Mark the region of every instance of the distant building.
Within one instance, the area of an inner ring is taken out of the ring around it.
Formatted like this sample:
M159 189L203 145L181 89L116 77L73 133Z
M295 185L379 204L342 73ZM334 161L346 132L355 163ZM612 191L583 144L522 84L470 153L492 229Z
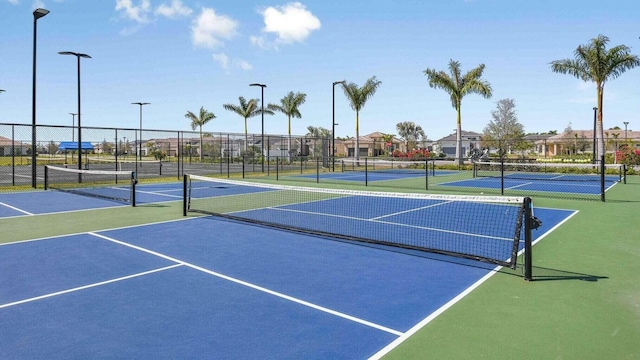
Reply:
M433 147L433 151L437 154L443 153L448 157L455 157L456 153L456 133L453 133L436 141ZM479 148L482 134L475 132L462 130L461 134L462 150L461 157L467 157L471 149Z

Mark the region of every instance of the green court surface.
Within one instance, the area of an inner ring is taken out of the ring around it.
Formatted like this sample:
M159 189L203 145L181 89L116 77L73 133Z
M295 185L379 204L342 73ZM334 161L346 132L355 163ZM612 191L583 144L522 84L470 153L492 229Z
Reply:
M520 270L501 270L448 309L415 331L413 335L390 350L383 359L493 359L514 357L520 359L640 359L640 226L638 222L640 206L640 176L629 176L626 184L618 184L606 193L607 201L564 200L548 198L534 198L534 206L578 210L577 214L533 247L534 282L523 281ZM132 207L123 207L0 219L1 243L106 229L156 222L181 219L182 202L165 202ZM369 186L366 190L390 191Z

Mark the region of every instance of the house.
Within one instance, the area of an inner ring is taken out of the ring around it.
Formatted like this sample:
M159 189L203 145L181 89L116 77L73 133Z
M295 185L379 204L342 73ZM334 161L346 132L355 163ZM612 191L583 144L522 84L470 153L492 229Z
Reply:
M16 155L18 156L27 154L30 147L30 144L25 143L17 141L4 137L0 136L0 156L7 156Z
M380 156L386 154L387 151L392 152L395 150L406 151L406 145L404 141L394 136L389 144L385 142L383 138L386 134L379 132L374 132L367 135L360 136L359 141L360 150L359 153L361 157L367 157ZM336 156L340 156L355 157L356 140L354 137L346 140L336 140Z
M438 154L444 153L448 157L454 158L456 154L456 133L453 133L436 141L432 150ZM462 150L461 157L467 157L472 149L480 147L480 143L482 134L475 132L462 130L461 134Z
M535 140L535 145L538 156L556 156L569 155L579 153L593 153L593 148L594 134L593 130L569 130L560 134L541 139ZM626 143L633 148L640 148L640 131L635 131L615 130L604 130L604 138L605 152L610 153L620 148L621 145Z

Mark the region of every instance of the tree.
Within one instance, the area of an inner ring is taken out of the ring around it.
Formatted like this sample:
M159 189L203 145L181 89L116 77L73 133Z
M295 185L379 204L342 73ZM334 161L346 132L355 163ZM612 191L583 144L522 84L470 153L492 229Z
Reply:
M306 136L313 138L314 143L313 150L313 156L319 156L324 150L324 142L328 140L331 136L331 131L325 128L321 127L307 126L307 132ZM318 145L318 141L321 143Z
M627 46L621 45L606 49L606 47L609 42L609 38L600 34L587 44L578 46L574 53L574 59L565 59L553 61L550 64L553 72L572 75L586 82L592 82L596 84L597 96L596 130L597 146L597 151L596 156L604 155L603 122L603 96L604 86L607 81L615 79L628 70L640 65L640 57L630 54L630 50Z
M298 108L306 101L306 94L298 92L299 93L293 93L291 90L285 97L280 100L281 105L273 104L268 104L268 109L275 112L275 111L280 112L284 114L288 117L288 139L289 161L291 161L292 146L291 141L291 118L302 118Z
M497 109L491 112L492 119L486 126L483 131L482 141L487 145L492 144L494 147L497 143L500 155L507 153L512 150L521 150L526 149L522 143L524 140L524 128L522 124L518 122L517 115L515 109L515 103L513 99L502 99L497 102Z
M350 83L343 83L342 85L344 93L348 100L352 109L356 112L356 147L355 152L356 160L359 160L359 155L360 151L359 144L359 113L364 106L368 99L374 95L382 81L378 81L374 75L373 77L369 78L362 87L358 87L358 85L352 82Z
M426 137L425 133L421 126L417 125L413 122L401 122L396 125L399 136L405 140L407 144L407 151L413 150L418 142L422 139Z
M245 141L244 148L245 154L248 150L248 138L247 119L251 117L257 116L261 114L261 109L258 105L260 100L258 99L250 99L248 102L244 97L240 96L239 99L239 105L231 104L224 104L223 107L227 110L235 113L243 117L244 121L244 127ZM265 108L264 112L265 114L274 115L273 111Z
M381 137L382 139L385 143L385 155L388 156L389 156L390 152L390 150L394 136L393 134L382 134Z
M189 111L185 114L185 118L191 120L191 127L193 131L199 128L200 143L199 148L199 156L201 163L203 159L203 139L202 126L211 120L217 118L214 114L201 107L200 110L199 115L194 114L193 112Z
M450 59L449 66L450 75L443 71L437 71L434 69L427 69L423 71L428 78L430 88L439 88L447 92L450 96L453 108L457 111L456 145L456 158L459 164L463 163L462 159L461 120L461 101L464 96L468 94L477 94L489 99L492 95L492 90L491 86L488 82L481 79L485 66L486 65L482 64L463 75L461 74L460 63Z

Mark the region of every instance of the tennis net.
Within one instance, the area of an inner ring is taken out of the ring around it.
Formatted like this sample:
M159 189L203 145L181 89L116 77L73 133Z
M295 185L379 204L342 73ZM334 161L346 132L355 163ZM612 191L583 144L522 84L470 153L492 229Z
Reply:
M602 181L601 175L604 169L604 180L611 182L619 182L624 180L625 173L623 164L606 164L603 169L602 164L566 163L517 163L495 162L476 162L474 165L474 177L501 177L515 179L549 181L559 181L598 182Z
M378 172L383 173L402 174L422 176L433 176L433 161L425 160L373 160L366 158L362 160L347 159L341 160L341 171L344 172L350 171L369 172ZM430 173L426 174L428 170Z
M135 187L137 182L134 171L83 170L46 165L44 174L45 176L44 186L46 190L50 189L62 191L88 196L129 203L133 206L136 206L135 193Z
M245 182L235 180L204 177L195 175L184 175L184 203L183 212L185 216L190 212L212 215L284 229L336 238L437 253L472 259L515 268L518 252L524 245L530 247L531 229L532 209L530 198L518 197L472 196L376 192L304 187Z

